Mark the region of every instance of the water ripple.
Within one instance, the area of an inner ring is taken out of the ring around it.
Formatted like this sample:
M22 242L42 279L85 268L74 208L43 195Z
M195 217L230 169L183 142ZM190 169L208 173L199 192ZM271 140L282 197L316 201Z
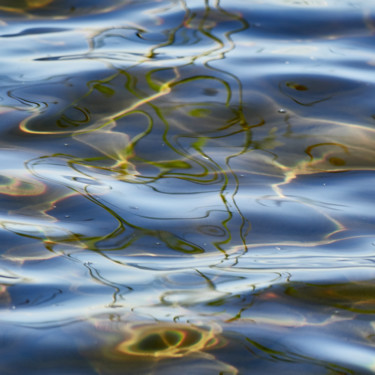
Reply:
M21 0L0 5L1 78L0 95L1 138L0 143L0 286L1 366L3 373L113 375L128 373L175 374L177 363L181 371L212 374L265 373L341 374L373 372L374 292L374 124L372 68L375 60L372 48L375 8L368 0L267 0L258 2L182 0L143 1L123 0L100 1Z

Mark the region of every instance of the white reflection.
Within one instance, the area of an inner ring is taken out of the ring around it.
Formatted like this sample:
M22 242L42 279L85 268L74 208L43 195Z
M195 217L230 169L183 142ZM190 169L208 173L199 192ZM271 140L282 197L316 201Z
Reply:
M298 346L298 350L301 354L310 356L320 360L327 361L343 366L355 369L360 372L365 371L375 371L375 352L373 347L363 345L348 341L338 338L333 338L322 336L314 336L308 337L305 336L294 343Z

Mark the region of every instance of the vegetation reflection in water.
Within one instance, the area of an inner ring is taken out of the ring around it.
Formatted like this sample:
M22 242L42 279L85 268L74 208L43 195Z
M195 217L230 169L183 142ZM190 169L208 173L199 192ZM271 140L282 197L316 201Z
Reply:
M60 0L3 2L4 27L22 24L21 30L5 31L3 51L13 51L9 39L20 48L25 74L21 85L18 73L5 82L1 94L2 132L0 198L4 208L1 219L4 241L0 320L10 347L31 350L21 365L9 354L11 349L3 348L4 372L59 373L62 346L70 359L62 365L62 371L81 374L174 373L179 365L200 373L275 373L337 374L374 372L373 234L372 189L374 168L373 113L367 98L371 92L368 82L344 76L337 59L337 74L321 73L312 60L300 62L300 49L322 41L335 49L351 28L359 35L369 36L372 30L367 13L350 17L351 23L337 22L335 34L324 17L320 29L305 12L315 6L324 14L325 1L275 1L291 20L307 16L307 46L297 37L290 21L271 42L266 26L276 19L261 6L224 2L173 1L150 2L117 1L67 2L63 10ZM16 333L25 335L22 344L11 338ZM27 70L38 72L40 79L27 77ZM258 60L264 51L267 71ZM348 108L355 96L359 108ZM42 74L44 65L52 70ZM43 43L50 47L46 54Z
M120 181L150 185L162 179L178 179L200 184L215 185L210 189L218 191L222 205L227 213L218 228L210 225L204 225L212 236L219 235L225 238L213 243L214 247L220 250L231 241L230 223L234 218L229 204L236 206L233 196L238 186L237 176L228 165L230 158L247 151L251 127L246 126L242 110L241 87L235 89L239 93L233 102L234 91L231 86L240 84L238 79L230 74L204 67L200 75L191 75L192 65L197 58L216 59L234 47L229 38L232 33L241 31L246 25L241 17L207 7L200 23L193 26L193 16L186 15L182 24L170 31L165 43L153 47L148 55L154 55L156 50L167 47L172 44L176 34L183 28L196 28L207 38L214 40L215 46L201 56L192 56L179 67L140 70L141 63L125 71L114 68L115 73L99 81L91 81L86 84L91 89L62 111L51 115L47 107L41 114L39 109L30 117L21 122L20 129L27 133L49 135L63 134L92 147L101 154L88 158L79 158L75 155L57 155L75 169L82 166L109 172ZM120 222L116 232L123 226L143 231L147 235L155 236L173 249L189 253L201 253L205 251L203 247L177 237L173 234L141 228L113 213ZM208 141L223 138L227 139L232 136L235 142L240 142L240 151L226 158L224 167L206 154L203 148ZM217 25L211 13L225 21L235 20L239 26L227 35L228 41L227 46L209 32ZM97 50L114 38L127 38L121 34L127 30L111 30L101 32L93 38L93 50ZM156 142L155 138L164 145L163 159L158 160L147 144L151 141ZM195 89L200 97L219 95L223 100L191 102L188 98ZM198 133L186 126L187 122L196 119L201 123L205 122L208 129ZM126 132L129 125L137 122L137 126L133 131L143 125L143 131L130 137ZM40 161L32 161L29 165L33 172L38 174L38 166L45 161L45 157ZM242 139L235 140L243 132L248 140L241 148ZM218 116L224 116L225 120L217 130ZM248 225L240 213L243 233ZM133 237L127 242L122 244L123 249L134 241ZM180 86L189 94L182 93L175 95ZM204 27L205 18L209 19L209 30ZM193 194L180 194L178 190L169 193L181 196ZM231 202L227 202L226 195L232 195ZM131 104L124 108L124 99ZM168 75L173 77L163 82ZM139 74L145 71L144 78Z

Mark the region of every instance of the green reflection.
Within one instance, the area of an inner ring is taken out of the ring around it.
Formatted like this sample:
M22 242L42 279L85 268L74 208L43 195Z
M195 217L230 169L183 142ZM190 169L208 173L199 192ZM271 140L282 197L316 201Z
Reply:
M287 289L286 293L292 297L308 301L314 303L351 311L364 314L375 314L375 283L372 279L368 281L355 281L339 284L305 285L293 284Z
M155 184L162 180L181 180L198 185L212 185L217 192L224 218L214 224L223 235L210 241L209 245L225 254L235 242L240 241L245 248L249 224L242 214L235 200L239 184L237 175L230 165L232 159L248 151L251 144L252 126L247 124L243 111L241 82L234 74L211 67L211 62L225 57L234 47L231 36L248 28L248 24L239 14L227 12L217 4L212 6L206 3L202 13L193 12L183 1L182 6L185 13L178 25L168 31L165 42L152 46L142 62L126 69L111 66L113 73L103 78L87 82L88 90L59 112L51 116L48 112L35 113L19 125L26 134L69 137L95 149L95 155L90 157L69 155L69 166L78 170L83 166L96 170L109 172L115 179L134 184ZM163 241L167 247L186 254L198 254L204 252L207 245L194 243L188 238L176 233L144 227L124 218L120 213L101 205L106 210L117 217L124 226L138 233L124 241L118 249L124 249L143 236L152 236ZM182 32L187 32L188 37L206 39L212 45L202 53L183 56L175 66L158 67L157 59L153 65L154 56L174 45ZM219 146L218 141L232 138L237 151L227 153L221 161L211 156L210 148ZM120 35L104 29L95 35L91 41L93 51ZM96 241L86 240L85 247L97 250L118 232L117 228L113 233ZM232 27L220 38L215 34L215 30L230 21ZM197 126L189 127L191 120L202 122ZM162 144L163 148L150 146L150 144ZM89 198L98 204L98 199Z
M180 227L170 231L155 224L145 225L87 193L89 203L97 205L116 219L117 225L107 235L96 238L79 235L83 248L95 250L122 250L151 238L182 254L197 254L214 250L222 252L224 257L241 249L239 256L253 246L252 235L251 212L245 215L237 200L241 177L246 176L246 184L256 185L255 180L267 177L266 188L270 186L274 194L264 196L271 201L289 202L294 200L284 193L285 188L300 176L318 173L373 168L373 152L367 152L373 130L354 124L303 118L292 112L281 111L274 100L258 92L244 91L241 79L233 73L216 68L215 62L225 59L235 47L233 36L248 29L249 25L242 15L224 10L218 2L213 4L206 3L200 10L190 9L187 3L168 3L166 11L183 9L179 22L164 32L164 42L148 43L149 50L142 55L137 63L127 66L105 62L107 68L96 77L89 76L84 85L69 88L70 82L64 82L64 88L73 94L73 100L62 105L54 112L47 107L40 108L20 123L20 129L30 136L56 137L74 142L76 146L52 156L62 158L70 168L81 174L84 167L87 174L105 174L118 181L124 182L124 192L128 184L147 185L164 199L166 194L177 195L181 198L202 194L207 191L215 192L216 200L196 221L195 230L193 219L187 223L187 232ZM134 25L96 31L90 40L90 53L95 53L119 38L123 43L131 42L137 33L147 40L147 32ZM314 210L333 226L316 239L317 244L347 229L335 216L320 209L313 201L299 199L298 204ZM287 80L279 84L285 95L304 95L310 91L310 86L295 80ZM172 62L157 57L177 46L183 47L184 53ZM189 47L204 40L210 46L199 53ZM213 226L220 236L200 229ZM162 25L165 10L160 10L158 26ZM366 153L360 151L363 139L367 142ZM180 192L181 182L192 187ZM196 232L204 233L206 237L197 241ZM181 221L186 213L181 212Z

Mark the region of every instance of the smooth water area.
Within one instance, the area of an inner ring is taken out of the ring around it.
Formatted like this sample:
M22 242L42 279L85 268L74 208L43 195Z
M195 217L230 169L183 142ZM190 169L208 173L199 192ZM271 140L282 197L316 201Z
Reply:
M5 0L0 2L0 231L1 251L0 274L0 373L37 375L210 374L375 374L375 49L375 2L369 0Z

